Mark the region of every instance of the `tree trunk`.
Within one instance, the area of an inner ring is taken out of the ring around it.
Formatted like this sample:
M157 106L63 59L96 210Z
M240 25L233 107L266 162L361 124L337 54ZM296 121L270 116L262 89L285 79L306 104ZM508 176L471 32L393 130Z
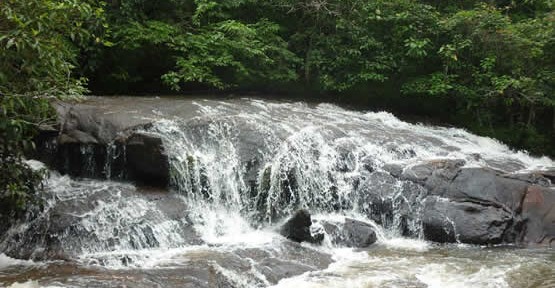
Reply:
M532 104L529 108L527 124L526 124L528 128L532 127L533 122L535 118L535 110L533 105Z
M304 68L304 72L305 84L308 85L309 85L310 81L310 77L311 73L310 68L311 62L310 64L311 58L310 60L311 55L312 43L312 35L310 35L307 49L305 59Z

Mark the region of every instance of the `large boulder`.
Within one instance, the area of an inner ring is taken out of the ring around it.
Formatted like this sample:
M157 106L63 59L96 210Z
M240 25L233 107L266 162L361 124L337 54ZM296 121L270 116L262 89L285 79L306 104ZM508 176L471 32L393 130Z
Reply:
M320 221L320 223L333 244L346 247L365 248L373 244L377 241L377 236L372 225L365 222L349 218L345 218L344 222L340 223L328 221Z
M310 229L312 224L311 216L309 212L303 209L297 211L286 223L281 226L279 233L285 237L293 241L298 242L320 243L323 239L324 235L322 232L313 236Z
M173 246L178 247L185 245L203 243L184 212L188 209L184 201L177 195L160 190L138 190L134 186L115 182L75 181L55 176L57 178L49 180L59 182L54 189L48 188L44 196L49 200L44 210L25 222L14 226L0 236L0 250L11 257L23 259L74 259L80 254L123 249L142 249ZM133 259L124 259L127 263Z
M555 243L555 188L553 187L548 188L535 185L531 185L526 190L526 192L522 202L522 217L526 220L525 232L522 241L532 245L553 246Z
M470 202L459 202L437 197L430 197L425 200L424 211L422 216L423 230L426 239L438 242L456 242L476 244L498 244L506 240L511 243L510 235L505 234L510 230L508 229L513 223L513 216L511 212L489 205L482 205Z
M525 245L534 244L548 245L555 237L555 213L550 213L555 204L555 190L549 178L540 173L531 173L509 174L487 168L469 168L463 167L464 162L453 160L438 161L407 167L399 177L403 180L413 182L425 188L429 194L422 202L423 208L421 213L422 225L425 238L436 242L457 242L479 244L518 243Z
M162 140L154 135L142 132L133 133L125 142L126 152L126 170L128 177L137 181L151 185L156 184L162 186L166 186L169 181L169 166L168 157L165 153L162 142Z
M151 127L156 115L151 108L147 109L140 104L147 98L136 98L133 107L138 110L126 109L116 106L126 102L121 100L115 101L110 97L102 98L93 97L83 102L73 103L57 102L53 104L58 116L58 126L44 128L36 139L37 147L37 158L62 173L77 177L132 180L154 186L168 186L169 170L168 160L165 154L161 139L151 134L144 133Z

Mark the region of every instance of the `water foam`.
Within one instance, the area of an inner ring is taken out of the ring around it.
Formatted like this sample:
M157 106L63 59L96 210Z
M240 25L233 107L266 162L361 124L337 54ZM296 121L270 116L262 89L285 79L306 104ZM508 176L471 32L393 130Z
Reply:
M38 265L38 264L34 262L29 260L25 260L15 259L8 256L2 253L0 253L0 270L1 270L14 266L23 266Z
M16 282L7 287L9 288L39 288L41 287L38 282L38 281L29 280L26 282L21 282L23 283Z

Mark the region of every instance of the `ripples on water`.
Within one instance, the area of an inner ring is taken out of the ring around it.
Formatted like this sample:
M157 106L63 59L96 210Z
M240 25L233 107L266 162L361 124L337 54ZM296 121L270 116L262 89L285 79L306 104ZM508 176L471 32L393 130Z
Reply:
M274 287L401 287L435 287L439 288L458 287L511 287L548 288L555 287L555 256L552 251L540 250L518 250L502 248L463 247L449 246L435 246L429 243L403 239L394 239L395 244L385 243L378 244L368 251L356 251L345 248L330 249L335 261L327 269L305 273L292 278L282 280ZM189 266L200 259L217 262L218 258L225 257L225 249L205 247L190 247L185 249L174 249L162 251L142 251L137 253L151 254L150 262L139 268L110 268L58 262L46 263L32 263L15 260L0 256L0 284L12 287L120 287L124 285L130 287L189 287L193 282L186 278L202 272L197 271ZM234 284L238 287L254 287L248 278L242 279L239 273L229 277L235 277ZM9 286L15 282L25 283L28 279L38 279L21 286ZM255 285L260 287L267 286L262 282Z

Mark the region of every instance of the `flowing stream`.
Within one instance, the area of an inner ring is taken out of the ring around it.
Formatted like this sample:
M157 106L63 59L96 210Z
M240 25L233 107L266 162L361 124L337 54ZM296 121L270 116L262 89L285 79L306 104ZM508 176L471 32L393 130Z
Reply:
M172 109L153 108L150 114L135 116L152 119L153 125L141 132L161 139L169 159L171 184L168 190L139 186L115 180L74 179L51 170L46 186L44 211L34 220L11 229L8 239L0 243L1 252L11 249L25 250L32 259L54 246L72 252L62 260L17 260L0 253L0 287L378 287L555 287L555 251L548 248L485 247L463 244L437 244L423 240L421 223L422 201L427 192L417 185L389 176L390 167L409 167L425 161L444 159L462 160L466 167L489 167L509 173L553 169L555 162L547 157L540 158L513 151L493 139L476 136L461 129L428 126L403 122L387 112L356 112L330 105L248 99L211 100L205 99L173 100ZM294 243L276 233L281 224L298 208L307 208L316 220L338 221L350 217L371 223L376 229L378 242L367 249L346 248L327 241L320 245ZM385 210L376 208L372 196L389 205ZM185 118L179 110L180 106L195 107ZM48 229L61 232L50 238L40 233ZM110 176L110 160L105 175Z

